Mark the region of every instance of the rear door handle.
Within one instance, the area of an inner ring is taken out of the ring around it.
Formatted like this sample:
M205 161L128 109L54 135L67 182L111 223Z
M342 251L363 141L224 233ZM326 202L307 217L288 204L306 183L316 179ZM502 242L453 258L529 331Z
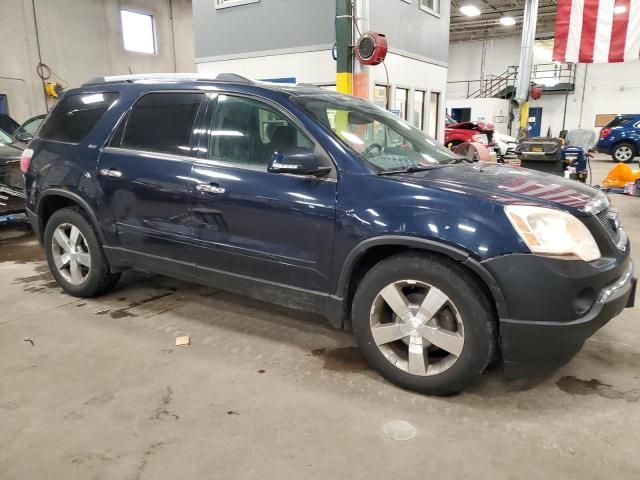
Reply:
M122 172L118 170L111 168L113 169L102 169L99 171L100 175L105 176L118 178L122 177Z
M198 184L196 187L197 190L201 192L207 193L218 194L222 194L226 192L225 188L218 186L220 185L214 184Z

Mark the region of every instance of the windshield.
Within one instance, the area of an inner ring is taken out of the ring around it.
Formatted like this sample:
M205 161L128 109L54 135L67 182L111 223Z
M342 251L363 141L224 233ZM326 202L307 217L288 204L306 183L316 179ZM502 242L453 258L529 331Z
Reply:
M302 96L292 99L299 105L312 115L315 119L331 130L341 141L347 145L378 172L390 172L432 167L446 164L459 162L460 158L419 130L385 110L359 98L332 94L325 95Z
M0 146L9 145L15 143L14 139L3 131L1 129L0 132Z

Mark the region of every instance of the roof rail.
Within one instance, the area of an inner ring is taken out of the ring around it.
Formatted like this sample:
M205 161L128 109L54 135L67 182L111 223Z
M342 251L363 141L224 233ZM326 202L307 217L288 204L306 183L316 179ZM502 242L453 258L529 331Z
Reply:
M198 81L206 80L213 81L230 82L245 83L249 84L254 83L251 79L232 73L153 73L137 74L119 75L99 77L94 78L83 84L83 86L95 85L105 83L116 83L142 81L165 80L187 80Z

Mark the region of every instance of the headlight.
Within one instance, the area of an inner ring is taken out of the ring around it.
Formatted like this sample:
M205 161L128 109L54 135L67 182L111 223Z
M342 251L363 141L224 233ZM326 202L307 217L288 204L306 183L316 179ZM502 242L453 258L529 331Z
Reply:
M590 213L597 214L606 209L609 208L610 204L608 197L600 190L596 195L593 201L592 201L583 208L583 211Z
M533 253L552 256L573 256L588 261L599 259L602 255L592 235L583 223L575 217L565 212L547 208L528 206L506 206L505 212L517 232Z

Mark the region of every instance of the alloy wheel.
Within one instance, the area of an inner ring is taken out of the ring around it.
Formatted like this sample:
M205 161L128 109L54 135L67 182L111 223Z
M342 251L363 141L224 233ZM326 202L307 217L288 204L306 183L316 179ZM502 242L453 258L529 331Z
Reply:
M625 145L624 145L617 148L615 153L616 159L622 162L628 162L633 156L633 152L631 148Z
M55 265L61 276L68 282L73 285L79 285L83 283L89 274L91 267L91 257L88 245L86 239L77 227L67 223L63 223L56 228L53 235L51 248Z
M373 339L381 352L392 365L407 373L420 376L429 376L439 374L451 368L460 356L464 346L464 325L460 314L450 298L439 289L424 282L413 280L401 280L388 285L380 291L374 300L370 313L370 326Z

